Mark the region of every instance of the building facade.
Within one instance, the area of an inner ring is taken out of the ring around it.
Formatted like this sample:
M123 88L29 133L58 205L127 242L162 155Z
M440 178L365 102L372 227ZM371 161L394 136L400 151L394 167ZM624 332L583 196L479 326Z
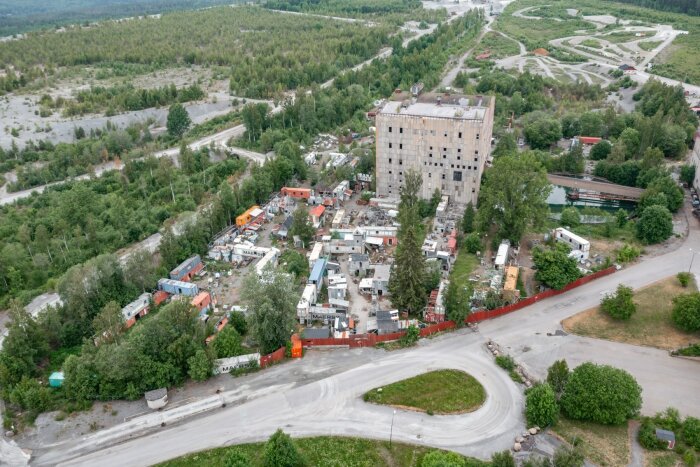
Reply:
M376 116L376 155L377 195L397 199L407 171L413 169L422 174L423 180L420 196L429 199L437 188L444 195L449 195L451 201L459 204L476 203L480 187L480 181L491 146L495 99L488 96L472 96L441 94L427 94L414 98L404 93L393 95L393 99L386 103Z

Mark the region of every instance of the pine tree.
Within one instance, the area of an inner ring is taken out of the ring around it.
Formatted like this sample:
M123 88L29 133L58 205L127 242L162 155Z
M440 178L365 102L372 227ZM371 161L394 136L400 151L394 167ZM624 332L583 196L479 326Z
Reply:
M418 230L422 225L420 221L418 195L421 184L421 175L412 170L406 173L405 183L400 192L401 200L399 207L399 215L400 227L398 233L398 246L396 250L394 266L392 270L389 287L392 297L392 303L399 308L407 311L412 314L418 314L426 304L425 286L426 265L421 250L420 236Z

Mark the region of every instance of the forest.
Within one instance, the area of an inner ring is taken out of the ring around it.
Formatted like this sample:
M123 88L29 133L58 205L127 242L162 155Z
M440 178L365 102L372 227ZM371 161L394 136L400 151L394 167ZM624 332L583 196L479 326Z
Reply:
M122 171L111 171L94 180L70 182L50 188L39 194L13 205L0 207L0 235L3 239L3 246L0 252L0 304L6 305L9 297L20 297L24 301L43 288L49 280L57 278L72 266L104 253L109 253L143 239L156 232L165 221L184 211L192 211L228 177L243 171L245 163L237 159L230 159L209 167L207 151L186 155L187 163L178 170L168 158L127 161Z
M131 0L127 2L123 0L54 0L49 2L42 0L0 0L0 36L8 36L37 29L55 27L68 24L112 18L119 18L162 13L169 11L196 9L215 5L237 3L232 0Z
M410 20L415 21L423 21L427 23L437 23L446 19L447 15L445 9L424 9L421 2L417 0L268 0L262 5L266 8L278 10L301 12L347 17L371 19L375 21L400 25Z
M40 64L48 69L65 66L115 66L119 64L141 64L160 67L188 64L230 67L231 91L245 97L268 97L277 92L328 80L340 70L351 67L373 56L386 44L395 27L380 24L370 27L364 25L319 18L288 15L254 7L219 7L200 11L170 13L158 18L106 23L97 28L74 27L62 33L32 33L22 40L0 43L0 63L16 67L21 77Z
M682 13L692 15L700 15L700 4L695 0L615 0L618 2L623 3L627 3L643 7L650 8L662 11L666 11Z
M365 113L373 99L388 97L398 87L408 88L414 82L424 82L427 88L434 87L438 82L450 55L468 49L482 26L482 15L478 9L448 24L441 24L434 33L411 42L405 49L398 38L391 40L395 51L388 60L378 60L360 70L344 73L335 79L334 86L328 89L314 88L310 95L300 93L293 103L287 102L283 111L270 117L265 106L250 106L242 112L242 118L248 131L235 144L265 152L270 150L280 141L290 138L302 144L308 143L316 134L342 126L357 131L367 128Z
M105 111L108 116L113 115L118 112L142 110L148 108L165 106L178 102L182 103L199 100L205 97L205 93L199 85L195 84L177 89L174 84L153 89L136 89L132 84L124 84L110 87L94 86L86 90L81 90L75 93L74 99L52 99L47 94L41 98L40 104L52 108L63 108L63 115L69 117Z

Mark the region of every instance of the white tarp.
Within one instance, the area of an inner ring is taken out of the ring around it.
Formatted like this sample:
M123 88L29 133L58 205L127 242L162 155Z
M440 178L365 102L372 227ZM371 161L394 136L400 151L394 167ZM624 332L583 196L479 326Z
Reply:
M253 361L257 362L259 365L260 359L260 353L252 353L254 354L249 354L214 360L214 368L213 373L215 374L228 373L233 370L244 366Z

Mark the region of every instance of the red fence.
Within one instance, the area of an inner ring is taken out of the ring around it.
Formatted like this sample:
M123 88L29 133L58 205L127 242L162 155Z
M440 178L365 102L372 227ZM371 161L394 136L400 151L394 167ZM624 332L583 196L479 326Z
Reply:
M260 367L265 368L270 365L284 360L286 348L282 347L277 350L269 354L260 357Z
M612 266L608 268L589 275L570 283L560 290L548 290L519 301L517 303L492 310L483 310L471 313L465 321L469 323L476 323L501 316L531 305L541 300L564 293L598 278L606 276L615 272L616 268ZM369 334L355 335L349 338L333 339L335 338L302 339L302 345L306 348L316 346L348 346L352 348L373 346L377 343L397 340L406 333L400 332L382 335ZM420 331L420 336L423 337L455 327L455 323L450 320L424 327Z

